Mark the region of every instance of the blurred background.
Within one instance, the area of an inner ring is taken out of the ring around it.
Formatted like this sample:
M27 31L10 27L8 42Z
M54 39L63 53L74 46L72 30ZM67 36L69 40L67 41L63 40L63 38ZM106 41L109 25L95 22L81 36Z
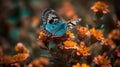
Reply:
M51 8L57 11L58 14L66 21L70 20L68 19L82 18L82 20L81 24L83 25L86 23L95 25L94 24L94 15L92 11L89 9L93 6L94 2L99 1L97 0L0 0L0 49L3 49L5 54L11 55L14 54L13 51L14 46L19 42L23 43L29 50L29 51L32 56L32 58L37 57L39 57L41 53L40 52L40 48L38 47L40 44L41 43L37 40L40 30L40 26L42 22L41 15L42 11L47 8ZM106 24L109 26L109 23L115 23L119 20L120 20L120 0L99 0L108 4L110 12L106 20L107 23Z

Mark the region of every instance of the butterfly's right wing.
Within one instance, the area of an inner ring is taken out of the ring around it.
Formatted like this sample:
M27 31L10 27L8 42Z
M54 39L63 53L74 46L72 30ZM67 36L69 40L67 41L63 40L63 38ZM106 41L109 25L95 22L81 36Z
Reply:
M76 26L79 21L80 23L81 19L81 18L77 19L73 19L68 21L67 24L67 29L69 30L73 28L75 27L73 26Z

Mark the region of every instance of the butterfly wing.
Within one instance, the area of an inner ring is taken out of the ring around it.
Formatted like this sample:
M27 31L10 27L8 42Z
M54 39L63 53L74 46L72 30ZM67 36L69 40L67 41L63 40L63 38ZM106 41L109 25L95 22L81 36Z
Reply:
M66 23L64 23L60 17L54 10L50 9L46 9L43 13L42 16L43 22L43 26L44 30L45 30L51 34L52 34L52 37L59 37L65 34L66 32ZM46 34L47 37L49 34Z
M44 10L42 14L43 24L50 23L54 22L61 21L61 20L60 16L56 13L57 12L52 9L48 8L49 9Z
M60 29L56 30L57 31L53 34L56 36L53 37L61 36L65 34L67 30L67 29L66 25L67 27L66 23L62 23L59 28Z
M75 27L73 26L76 26L79 21L80 23L81 19L81 18L77 19L73 19L68 21L67 24L67 29L69 30L73 28Z

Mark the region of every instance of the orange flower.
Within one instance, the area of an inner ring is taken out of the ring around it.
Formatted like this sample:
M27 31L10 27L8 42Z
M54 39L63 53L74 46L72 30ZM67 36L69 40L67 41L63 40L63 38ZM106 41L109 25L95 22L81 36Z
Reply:
M44 65L47 65L49 61L49 59L44 57L43 57L36 59L32 61L33 62L29 64L28 67L44 67Z
M111 66L110 63L110 61L106 55L101 56L100 54L99 56L95 57L94 58L93 62L96 64L100 64L102 66L100 67L107 66Z
M38 59L35 59L33 62L33 66L39 67L41 63L40 62Z
M19 53L12 56L4 55L0 56L1 57L3 58L0 58L1 62L0 60L0 64L10 64L14 65L14 63L19 63L17 64L22 63L29 57L29 54L27 48L21 43L18 43L15 47L15 51Z
M87 57L85 56L90 56L89 49L88 47L87 47L82 43L78 46L77 51L77 55L81 55Z
M103 34L99 31L94 28L93 28L89 30L91 31L90 32L92 36L93 36L98 40L104 39L103 38Z
M108 5L100 1L96 2L95 3L92 7L91 9L95 12L103 12L101 13L105 14L109 12L108 7Z
M91 67L85 63L81 64L81 66L78 62L77 64L72 66L73 67Z
M79 36L83 37L86 36L86 35L88 31L89 30L85 27L79 27L77 28Z
M5 56L7 55L3 56L0 56L1 57L3 58L0 58L1 62L0 60L0 64L9 64L13 61L12 60L10 56Z
M109 46L113 49L116 48L116 44L110 39L105 39L101 41L101 44L104 45Z
M16 52L21 53L28 53L28 50L22 43L18 43L15 47L16 48L14 48Z
M71 31L67 31L66 33L70 38L74 38L75 37L73 33Z
M80 65L82 66L80 67L91 67L85 63L84 63Z
M80 64L78 62L77 64L72 66L73 67L80 67Z
M40 32L39 35L39 39L44 41L45 39L46 41L46 37L47 38L43 32Z
M19 53L15 55L14 55L11 60L13 60L15 62L20 62L21 63L26 60L29 56L29 54L25 53Z
M76 47L77 43L73 42L75 41L68 40L63 42L65 49L69 49L74 48Z
M116 40L119 40L120 38L120 30L119 29L116 29L112 30L112 31L108 36L108 38Z
M49 63L49 59L45 57L40 57L39 59L41 63L47 65Z
M26 60L29 56L29 54L25 53L18 53L18 54L11 56L6 56L8 55L3 56L0 60L1 60L0 63L1 64L11 64L16 62L21 63Z

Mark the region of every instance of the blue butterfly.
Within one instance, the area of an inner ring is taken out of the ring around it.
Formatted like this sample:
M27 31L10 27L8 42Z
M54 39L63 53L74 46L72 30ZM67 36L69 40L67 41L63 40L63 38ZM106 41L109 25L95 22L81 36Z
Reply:
M60 16L56 13L57 12L52 9L47 9L43 11L42 16L43 23L41 29L42 27L42 30L45 34L47 37L60 37L64 35L65 35L66 31L72 28L73 28L73 25L74 27L77 23L77 22L81 21L81 19L75 20L71 20L66 23L66 22L62 20Z

